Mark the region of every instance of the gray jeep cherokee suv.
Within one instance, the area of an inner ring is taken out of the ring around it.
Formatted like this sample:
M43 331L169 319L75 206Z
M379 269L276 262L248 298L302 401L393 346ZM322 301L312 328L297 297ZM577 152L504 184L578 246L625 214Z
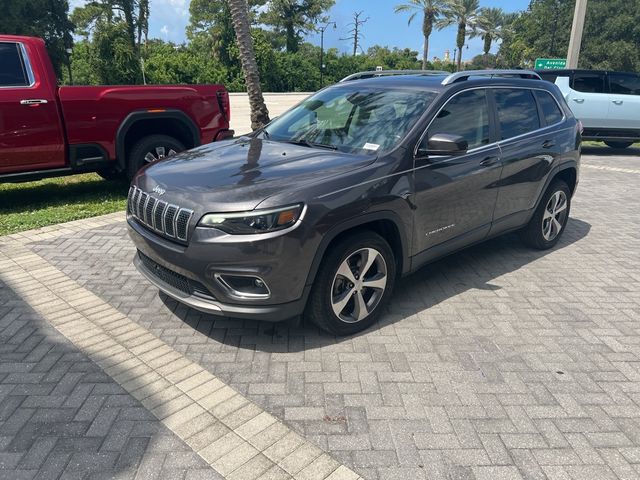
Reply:
M520 230L526 243L541 250L554 246L565 229L578 179L581 129L556 86L541 80L535 73L520 71L484 71L442 75L409 75L377 78L340 83L320 91L258 131L236 139L203 146L153 164L140 171L134 179L128 197L128 229L138 251L134 260L139 270L162 291L186 305L210 314L274 321L283 320L303 313L320 327L335 334L351 334L372 325L390 298L396 279L444 255L508 231Z

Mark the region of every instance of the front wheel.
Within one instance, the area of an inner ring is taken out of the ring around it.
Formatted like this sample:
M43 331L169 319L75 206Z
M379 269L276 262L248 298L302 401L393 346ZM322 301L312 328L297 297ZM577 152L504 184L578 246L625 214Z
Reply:
M132 148L128 157L127 168L127 174L130 180L143 167L149 164L165 158L185 150L184 146L181 142L174 138L166 135L150 135L139 140Z
M564 231L570 214L571 198L569 187L563 180L554 180L546 191L531 220L521 232L521 236L523 240L528 246L541 250L549 249L556 245Z
M624 149L629 147L634 144L632 143L634 142L622 141L605 141L604 143L611 148L618 149Z
M396 264L394 254L388 243L375 232L365 231L347 237L338 242L326 255L316 278L305 314L308 319L327 332L337 335L350 335L361 331L374 324L390 296L394 286L396 274Z

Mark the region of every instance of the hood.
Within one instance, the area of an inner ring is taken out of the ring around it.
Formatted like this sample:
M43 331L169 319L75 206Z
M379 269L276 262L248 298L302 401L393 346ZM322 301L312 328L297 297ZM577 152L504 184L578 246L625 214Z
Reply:
M376 157L371 155L356 155L254 138L243 137L232 141L211 144L181 153L148 166L139 173L134 182L142 190L150 192L156 187L156 192L163 192L162 200L199 211L236 211L251 210L267 198L289 188L301 189L322 179L372 164Z

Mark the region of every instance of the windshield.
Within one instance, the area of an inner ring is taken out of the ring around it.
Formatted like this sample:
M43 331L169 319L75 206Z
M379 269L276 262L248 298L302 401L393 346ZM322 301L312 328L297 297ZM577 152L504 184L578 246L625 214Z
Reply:
M383 90L371 88L364 88L354 85L336 87L324 90L309 98L268 125L263 131L266 138L277 141L288 142L314 147L329 148L351 153L374 153L392 148L397 145L420 117L437 94L430 92L406 89Z

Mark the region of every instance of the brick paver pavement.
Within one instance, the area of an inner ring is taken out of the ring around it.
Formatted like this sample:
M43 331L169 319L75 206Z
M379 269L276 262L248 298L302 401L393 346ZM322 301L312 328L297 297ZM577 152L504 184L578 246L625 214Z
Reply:
M432 265L402 281L379 325L358 336L338 339L326 336L310 326L300 328L210 317L188 309L160 295L130 266L133 250L121 221L39 240L28 247L66 275L173 348L213 374L365 479L577 479L640 478L640 161L639 157L586 156L570 224L559 246L550 252L535 252L522 247L514 235L487 242ZM10 452L2 425L0 429L0 472L14 472ZM1 291L1 308L21 302ZM11 312L2 309L1 325L11 326ZM7 400L0 395L0 420ZM1 370L0 389L8 377ZM13 363L11 355L1 365Z
M49 480L58 478L125 479L184 479L219 480L224 478L213 470L187 445L179 439L121 387L45 321L4 284L0 277L0 480L34 479Z

